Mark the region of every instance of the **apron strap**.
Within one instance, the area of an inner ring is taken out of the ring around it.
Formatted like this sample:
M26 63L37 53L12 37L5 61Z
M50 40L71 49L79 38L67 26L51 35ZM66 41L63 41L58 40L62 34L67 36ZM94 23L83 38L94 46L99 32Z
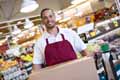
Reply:
M46 42L48 45L49 43L48 38L47 37ZM59 28L57 26L57 30L59 33ZM64 40L64 39L63 38L63 40Z
M64 36L65 35L61 34L63 40L65 40Z
M64 36L65 35L61 34L63 40L65 40ZM47 37L46 42L48 45L49 43L48 38Z
M46 42L48 44L49 44L48 39L47 37Z

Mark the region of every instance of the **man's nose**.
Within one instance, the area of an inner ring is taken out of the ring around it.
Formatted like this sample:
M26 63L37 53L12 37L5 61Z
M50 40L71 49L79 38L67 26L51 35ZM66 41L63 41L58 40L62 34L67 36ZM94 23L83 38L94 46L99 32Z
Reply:
M48 18L49 22L51 19L49 16Z
M47 20L48 22L52 19L48 17Z

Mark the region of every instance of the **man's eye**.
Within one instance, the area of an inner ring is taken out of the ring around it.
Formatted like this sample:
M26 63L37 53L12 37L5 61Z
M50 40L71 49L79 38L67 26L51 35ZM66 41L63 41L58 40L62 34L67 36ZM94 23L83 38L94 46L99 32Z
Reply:
M43 17L43 19L47 19L47 17Z
M50 15L50 18L52 18L52 15Z

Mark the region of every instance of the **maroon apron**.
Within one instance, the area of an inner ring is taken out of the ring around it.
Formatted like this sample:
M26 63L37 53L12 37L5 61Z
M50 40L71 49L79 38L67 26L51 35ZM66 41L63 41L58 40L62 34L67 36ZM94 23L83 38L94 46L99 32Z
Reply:
M71 44L69 44L71 43L66 40L65 39L63 34L61 34L63 40L61 41L49 44L48 39L46 39L46 43L47 43L45 50L45 58L46 66L49 66L64 62L76 59L77 57L75 52Z

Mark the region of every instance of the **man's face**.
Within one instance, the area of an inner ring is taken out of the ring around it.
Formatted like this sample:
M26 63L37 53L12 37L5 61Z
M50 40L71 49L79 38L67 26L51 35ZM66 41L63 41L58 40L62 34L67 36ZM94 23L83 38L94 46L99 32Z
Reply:
M50 10L47 10L43 12L42 17L42 21L44 25L45 25L47 29L51 29L55 27L56 22L54 13Z

